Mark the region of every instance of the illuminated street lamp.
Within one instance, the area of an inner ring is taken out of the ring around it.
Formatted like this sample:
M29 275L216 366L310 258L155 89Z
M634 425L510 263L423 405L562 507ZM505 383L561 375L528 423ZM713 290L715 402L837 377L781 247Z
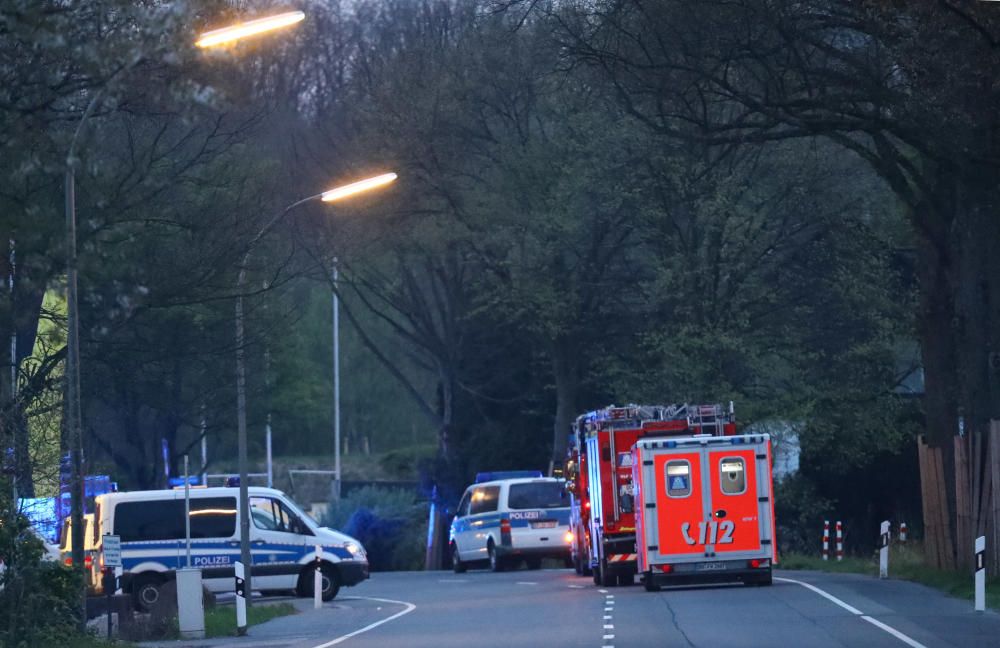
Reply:
M77 142L90 115L95 111L111 81L129 71L142 59L140 58L119 70L104 82L91 99L75 129L66 157L64 186L65 194L67 281L66 404L66 425L71 462L71 553L73 568L82 572L84 568L83 510L84 500L83 454L80 387L78 284L78 269L75 198L75 175ZM267 18L258 19L202 34L196 45L203 48L224 44L298 23L304 19L303 12L290 12ZM86 618L86 591L81 587L80 610L80 627L84 626Z
M330 202L358 194L389 184L397 178L396 173L388 173L335 188L300 200L291 204L272 217L249 242L240 267L236 287L235 324L236 346L238 457L239 479L240 545L240 561L244 567L244 600L249 602L252 592L252 558L249 541L250 516L249 512L246 413L245 365L244 356L244 322L243 291L246 281L247 265L255 245L292 210L306 203L318 200ZM245 616L238 613L237 633L242 636L246 633Z
M243 39L297 24L306 17L302 11L293 11L272 16L261 18L206 32L195 43L197 47L206 48L228 44Z

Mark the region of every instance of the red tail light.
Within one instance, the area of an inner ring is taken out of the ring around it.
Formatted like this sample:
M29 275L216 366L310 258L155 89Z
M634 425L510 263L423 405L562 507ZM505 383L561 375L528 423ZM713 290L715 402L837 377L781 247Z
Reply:
M765 559L751 559L749 562L749 567L755 569L764 567L765 568L770 566L769 560Z
M660 566L660 568L663 573L670 573L674 570L673 569L672 565L668 564L664 564Z
M501 519L500 526L501 533L510 533L511 529L510 520L508 519Z
M73 562L71 557L65 557L63 563L64 561L64 565L68 566L72 566Z
M90 555L86 555L84 560L84 564L86 569L90 569L92 567L93 561L93 557Z

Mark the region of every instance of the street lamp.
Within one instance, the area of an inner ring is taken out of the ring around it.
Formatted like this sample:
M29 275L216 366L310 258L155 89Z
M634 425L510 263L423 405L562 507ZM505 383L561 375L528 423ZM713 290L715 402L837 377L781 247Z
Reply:
M387 173L326 191L300 200L291 204L273 216L249 242L240 267L236 287L235 323L236 345L238 459L239 469L240 552L240 560L244 567L244 584L245 600L249 602L252 591L252 559L249 542L249 512L247 450L244 344L244 323L243 290L246 280L247 265L255 245L290 212L301 205L317 200L332 202L389 184L398 176L394 173ZM245 616L238 615L238 634L242 636L246 633Z
M88 104L75 129L65 161L65 195L67 282L66 398L65 424L71 460L71 537L72 547L71 556L74 569L84 572L83 506L84 498L83 454L80 388L78 284L78 269L75 200L75 187L76 147L85 124L100 102L107 88L114 79L132 69L142 58L120 69L101 86ZM200 47L209 47L230 42L283 27L294 25L304 19L303 12L291 12L286 14L259 19L206 33L195 43ZM81 587L80 608L80 628L86 623L86 589Z

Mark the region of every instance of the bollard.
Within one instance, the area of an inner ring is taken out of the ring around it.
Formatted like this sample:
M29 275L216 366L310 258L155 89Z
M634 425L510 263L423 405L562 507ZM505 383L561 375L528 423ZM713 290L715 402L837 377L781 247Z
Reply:
M888 577L889 544L890 532L890 521L882 521L880 528L879 571L879 578L884 579Z
M901 544L905 544L907 540L907 526L905 522L901 522L899 529L899 535L898 539Z
M240 636L246 636L247 620L246 597L248 593L245 590L245 574L243 562L236 561L235 564L235 585L236 603L237 627L237 634Z
M322 582L321 559L321 553L322 549L320 545L315 545L315 561L314 584L314 609L318 609L322 607Z
M985 611L985 546L986 540L985 536L981 536L975 539L975 572L974 578L975 584L974 603L976 611Z
M842 523L838 520L836 523L836 557L838 562L843 560L843 546Z
M822 558L824 561L828 561L829 547L829 526L830 524L828 520L824 520L823 536L822 549Z

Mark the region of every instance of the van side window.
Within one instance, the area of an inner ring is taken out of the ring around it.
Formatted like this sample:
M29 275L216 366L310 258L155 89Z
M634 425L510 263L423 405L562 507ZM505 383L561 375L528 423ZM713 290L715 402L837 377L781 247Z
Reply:
M465 516L469 514L469 508L471 493L471 491L466 491L461 500L457 508L456 516L461 517Z
M688 461L684 460L676 460L666 462L666 477L667 493L668 497L679 498L687 497L691 494L690 471L690 465Z
M191 539L207 538L232 537L236 531L236 516L237 510L235 498L199 498L190 500Z
M184 510L184 500L123 501L115 506L114 519L115 534L121 536L121 542L183 539L185 535ZM191 513L191 538L232 537L235 533L236 503L234 496L214 498L194 498L190 499Z
M496 511L498 507L499 492L500 486L487 486L475 489L471 498L470 515Z
M734 457L725 458L720 461L720 482L722 493L731 495L742 494L746 489L746 481L744 461L742 458Z
M274 531L292 533L303 535L313 535L312 531L302 521L299 516L279 500L268 497L251 497L249 502L252 520L255 526L260 529Z

